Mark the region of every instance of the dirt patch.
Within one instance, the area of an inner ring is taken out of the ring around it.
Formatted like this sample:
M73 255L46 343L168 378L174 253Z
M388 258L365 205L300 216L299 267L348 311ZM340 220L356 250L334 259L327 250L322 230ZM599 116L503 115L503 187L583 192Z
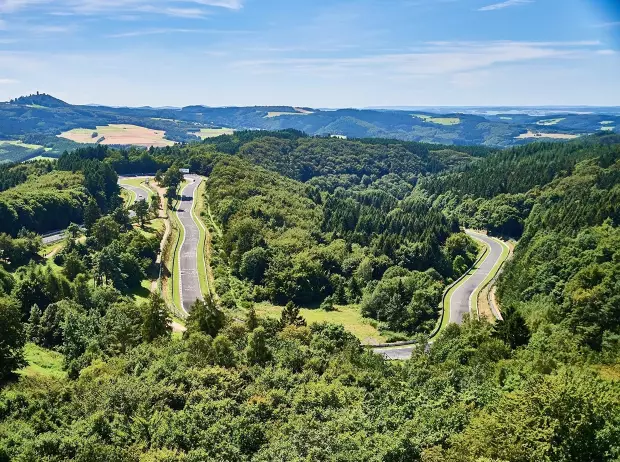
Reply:
M107 145L131 145L147 147L160 147L171 146L176 144L172 141L164 139L165 131L150 129L134 125L120 124L114 124L105 126L97 126L96 130L88 129L74 129L63 133L57 136L64 138L80 143L91 143Z

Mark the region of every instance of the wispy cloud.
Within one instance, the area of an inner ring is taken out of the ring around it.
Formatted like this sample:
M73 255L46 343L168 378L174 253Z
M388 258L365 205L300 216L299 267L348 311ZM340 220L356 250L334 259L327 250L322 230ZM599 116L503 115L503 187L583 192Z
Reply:
M214 34L223 35L227 34L232 35L242 35L250 33L250 31L236 30L226 30L204 29L194 29L172 28L160 28L156 29L140 29L105 36L111 38L125 38L145 36L155 35L176 34Z
M530 42L492 41L490 42L437 42L420 46L415 52L403 53L376 54L360 57L328 58L291 58L237 61L233 66L245 68L254 73L276 73L284 71L293 71L324 76L337 75L352 75L362 73L370 75L387 73L395 77L401 76L416 77L457 74L488 69L498 65L521 63L544 59L574 59L595 52L592 47L599 42Z
M30 8L28 7L47 5L53 7L52 14L59 15L70 15L74 14L89 15L117 13L124 14L131 12L145 12L170 16L187 17L202 17L208 14L207 7L234 10L240 10L243 6L243 0L156 0L152 1L144 0L0 0L0 13L11 13ZM179 3L183 3L189 6L183 6Z
M18 81L14 79L4 78L0 78L0 85L4 85L20 83Z
M605 49L601 50L598 50L596 53L600 55L615 55L616 53L616 51L611 49Z
M523 5L533 3L535 0L509 0L502 2L489 5L479 8L478 11L492 11L506 8L510 7Z

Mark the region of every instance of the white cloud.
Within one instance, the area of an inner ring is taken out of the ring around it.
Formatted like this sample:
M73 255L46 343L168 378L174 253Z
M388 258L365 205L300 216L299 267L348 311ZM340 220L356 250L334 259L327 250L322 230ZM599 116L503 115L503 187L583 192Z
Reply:
M376 75L388 73L392 76L402 76L417 77L443 75L454 75L487 69L497 65L541 60L577 58L593 51L590 47L594 42L576 42L572 43L494 41L490 42L439 42L418 48L415 52L380 54L348 58L286 58L282 59L237 61L233 66L242 67L259 74L292 71L327 76L364 73L368 75ZM587 45L574 45L574 43L586 43Z
M616 53L616 51L611 49L605 49L601 50L598 50L596 53L600 55L615 55Z
M243 0L156 0L152 1L144 0L0 0L0 13L11 13L34 6L47 4L51 6L53 3L53 9L50 13L57 15L70 15L74 14L93 15L101 13L116 13L127 14L127 12L146 12L163 15L189 17L200 17L206 15L205 7L222 8L232 10L240 10L243 6ZM198 7L187 7L182 4L192 4Z
M478 11L490 11L507 8L507 7L518 6L533 3L534 0L509 0L502 2L493 4L479 8Z
M18 81L14 79L4 78L0 78L0 85L4 85L20 83Z

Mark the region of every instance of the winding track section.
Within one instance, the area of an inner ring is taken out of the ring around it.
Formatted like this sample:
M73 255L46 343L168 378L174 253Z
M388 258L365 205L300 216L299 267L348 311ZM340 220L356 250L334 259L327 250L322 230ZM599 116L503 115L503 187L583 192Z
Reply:
M121 184L120 182L125 178L120 178L119 181L119 186L124 189L128 190L134 193L136 196L135 202L143 200L147 201L151 194L149 190L144 187L140 186L135 186L127 184ZM135 213L132 209L130 212L130 216L133 217L135 216ZM134 178L136 177L131 177Z
M490 248L490 252L480 264L473 274L463 280L450 297L450 305L449 322L453 323L462 324L464 319L465 314L471 314L473 311L475 301L471 299L477 291L502 257L503 247L497 240L491 238L486 235L469 230L464 231L474 239L486 245ZM375 353L383 355L386 359L399 360L409 359L417 345L408 345L408 346L374 349Z
M177 208L177 216L184 229L184 238L179 251L179 280L181 304L184 311L188 312L192 304L198 299L203 300L203 295L201 289L198 268L198 246L200 238L200 231L197 223L195 222L192 211L194 203L194 196L202 180L201 176L195 175L185 175L185 179L191 182L180 192L182 197Z

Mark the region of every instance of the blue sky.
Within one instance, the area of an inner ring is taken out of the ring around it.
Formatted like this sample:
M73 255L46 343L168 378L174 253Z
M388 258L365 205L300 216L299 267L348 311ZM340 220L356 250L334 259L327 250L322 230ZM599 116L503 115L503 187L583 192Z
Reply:
M216 106L243 105L289 105L319 107L506 105L620 105L620 0L146 0L0 0L0 101L36 91L47 92L76 104L177 106L197 104Z

